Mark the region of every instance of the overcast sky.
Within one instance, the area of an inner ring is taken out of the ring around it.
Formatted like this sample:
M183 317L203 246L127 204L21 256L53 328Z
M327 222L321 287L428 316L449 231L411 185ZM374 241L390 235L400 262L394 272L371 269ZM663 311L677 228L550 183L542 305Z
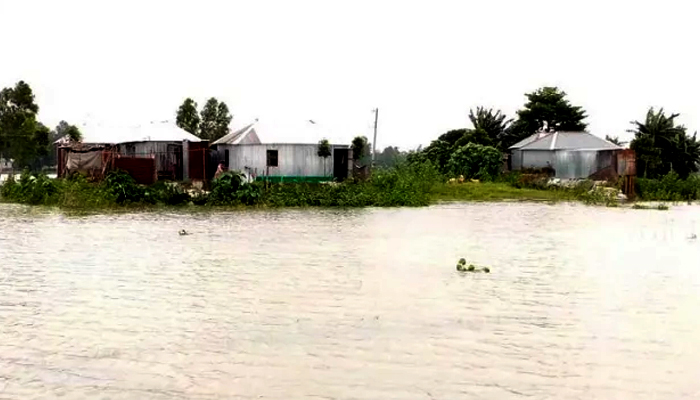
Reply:
M366 134L371 140L372 108L380 107L378 148L394 144L406 149L427 143L446 130L468 126L468 108L480 105L501 109L511 116L525 101L524 94L546 84L558 86L567 92L572 103L583 106L589 114L589 130L600 137L609 134L626 138L630 120L643 118L649 105L681 113L681 121L693 131L700 128L699 6L692 1L565 1L486 0L472 1L336 1L328 0L232 1L122 0L116 1L0 0L0 87L10 86L22 78L34 88L43 122L53 127L62 118L72 123L95 122L120 124L172 119L182 99L191 95L201 106L211 95L226 102L234 115L234 126L244 125L255 117L298 121L311 119L349 135Z

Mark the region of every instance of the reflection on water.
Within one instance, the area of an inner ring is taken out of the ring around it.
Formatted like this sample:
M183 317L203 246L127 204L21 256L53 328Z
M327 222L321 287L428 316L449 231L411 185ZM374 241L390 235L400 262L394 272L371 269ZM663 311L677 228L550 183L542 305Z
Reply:
M0 204L0 398L129 399L315 398L330 399L500 399L528 397L536 399L688 399L700 397L700 318L700 240L687 239L693 233L700 234L699 207L681 206L666 212L532 204L471 204L412 209L250 211L212 214L128 214L74 218L48 211ZM492 267L492 273L461 276L453 269L457 258ZM183 227L193 235L178 236Z

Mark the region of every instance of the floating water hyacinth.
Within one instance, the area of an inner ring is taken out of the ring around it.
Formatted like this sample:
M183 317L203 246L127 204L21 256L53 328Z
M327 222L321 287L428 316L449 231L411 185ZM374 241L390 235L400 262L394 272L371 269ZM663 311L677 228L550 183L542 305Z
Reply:
M472 264L466 265L466 261L464 258L460 258L456 266L456 270L459 272L479 272L490 273L490 268L486 267L480 268Z

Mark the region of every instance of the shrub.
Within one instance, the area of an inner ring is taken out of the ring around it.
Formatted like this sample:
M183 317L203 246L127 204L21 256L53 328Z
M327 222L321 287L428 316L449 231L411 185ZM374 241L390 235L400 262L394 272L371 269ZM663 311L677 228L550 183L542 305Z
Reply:
M644 200L657 201L684 201L697 200L700 196L700 177L693 175L684 180L679 177L675 172L671 172L660 179L653 179L637 178L635 186L635 190L638 196Z
M448 171L455 176L463 175L467 179L471 179L476 178L482 180L491 180L498 176L500 172L502 164L502 155L496 148L489 146L485 146L473 143L468 143L453 152L448 162Z
M144 197L144 201L152 204L161 203L168 205L181 205L190 201L190 196L179 184L170 182L158 182L145 190Z
M122 205L130 203L137 203L142 201L145 196L145 190L135 182L135 180L126 172L116 170L108 173L105 178L102 184L103 188L110 194L114 196L116 203Z
M212 182L212 190L207 199L207 204L214 205L234 205L238 204L253 205L257 204L262 197L263 188L261 183L244 183L245 177L241 173L235 172L226 172Z
M58 188L55 182L42 173L31 173L26 169L21 175L19 181L15 181L14 177L10 175L0 190L0 195L7 200L25 204L38 205L47 205L56 204L58 197Z

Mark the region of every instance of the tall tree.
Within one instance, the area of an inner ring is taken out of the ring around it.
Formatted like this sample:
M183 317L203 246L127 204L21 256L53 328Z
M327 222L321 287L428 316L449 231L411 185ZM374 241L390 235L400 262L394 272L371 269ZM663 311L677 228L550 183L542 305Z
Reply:
M61 138L66 137L73 142L80 142L82 139L82 135L78 127L70 124L63 120L58 123L55 129L52 133L52 142Z
M390 167L394 166L406 158L406 153L401 152L398 147L388 146L383 151L378 153L376 157L376 162L377 166Z
M560 131L583 131L588 127L584 121L587 116L581 106L573 106L566 98L567 94L556 87L543 87L531 93L526 94L527 101L522 109L517 112L517 118L502 135L502 147L506 148L539 131L549 132Z
M197 103L190 98L186 98L181 106L177 109L176 122L177 126L192 134L196 135L199 127L200 119L197 109Z
M438 140L445 142L452 146L465 135L467 134L468 130L463 128L464 129L457 129L451 130L437 137L437 141Z
M665 175L671 171L675 171L682 177L686 177L691 173L697 171L700 160L700 145L697 141L695 134L691 137L686 134L686 128L681 125L677 125L675 120L680 114L674 113L667 116L662 108L657 111L650 107L644 121L632 121L633 129L628 130L636 135L630 144L630 148L635 150L637 158L637 174L644 177L655 178Z
M351 143L352 155L353 160L366 164L368 159L370 155L370 145L367 138L364 136L358 136L353 139Z
M215 141L228 133L228 130L232 117L227 106L224 102L220 102L215 98L211 97L206 103L201 112L201 117L199 127L199 137L211 141Z
M35 158L46 153L48 141L49 129L37 122L36 117L39 108L34 99L34 95L29 85L23 81L19 81L13 88L4 88L0 93L0 157L7 159L12 159L15 167L23 167L31 165Z
M481 140L488 143L476 143L495 146L501 148L500 143L512 121L512 119L507 119L505 115L499 110L495 111L478 106L475 113L474 110L470 110L469 114L469 118L473 126L473 131L483 131L488 138L488 141ZM481 134L477 133L475 134L471 135L477 137Z

